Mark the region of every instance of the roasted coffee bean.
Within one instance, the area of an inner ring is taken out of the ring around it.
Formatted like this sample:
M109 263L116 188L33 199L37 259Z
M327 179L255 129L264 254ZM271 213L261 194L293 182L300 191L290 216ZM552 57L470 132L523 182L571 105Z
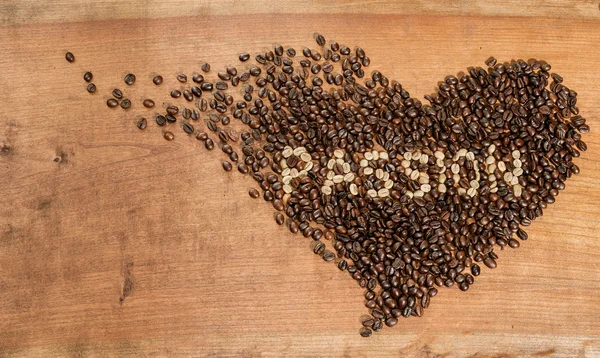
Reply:
M157 85L157 86L162 84L163 82L163 77L159 75L156 76L152 78L154 79L152 80L155 85Z
M164 138L168 141L172 141L174 138L174 134L172 132L168 132L168 131L164 133Z
M159 126L162 126L166 125L167 121L165 117L161 115L158 115L155 120L156 122Z
M177 90L173 90L170 92L170 96L173 98L177 98L181 97L182 94L181 91Z
M484 259L484 261L483 261L486 266L493 269L494 268L496 268L497 264L495 260L491 257L487 257L489 258Z
M150 99L145 99L143 102L143 106L147 108L153 108L155 105L154 101Z
M147 126L147 122L146 118L141 118L137 121L136 125L140 130L144 130Z
M184 123L182 127L185 133L190 134L192 134L194 131L194 127L190 124L188 123Z
M84 76L83 77L85 82L91 82L93 78L93 74L92 73L88 71L89 72L84 73Z
M214 148L214 141L212 139L208 138L205 141L205 148L208 150L213 150Z
M131 101L129 99L125 98L120 102L120 106L124 109L129 109L131 106Z
M363 337L369 337L373 334L372 333L371 329L367 328L368 327L364 327L359 330L359 334Z
M67 52L65 56L66 60L71 63L75 61L75 57L74 56L71 52Z
M112 92L112 96L117 99L122 99L123 97L122 91L118 89L114 89Z
M226 171L230 171L232 170L232 166L230 162L226 161L223 161L222 164L223 169Z
M124 78L124 82L128 85L132 85L134 84L136 80L136 76L134 74L128 73Z
M166 109L167 114L176 115L179 113L179 107L173 105L169 105Z
M255 188L251 188L249 191L249 196L252 198L259 198L260 194Z
M317 34L315 38L316 41L319 46L324 46L326 43L325 39L322 35L318 34Z
M92 93L96 92L96 85L92 83L91 83L89 84L88 84L87 88L86 88L89 93Z
M480 274L480 269L479 265L475 264L474 263L471 267L471 272L473 276L479 276Z
M181 83L186 83L187 81L187 76L184 74L177 74L176 79L177 77L177 80Z
M201 70L204 72L209 72L211 68L210 64L206 63L205 63L201 66Z
M283 225L285 221L285 219L283 215L281 213L277 212L274 216L275 220L278 225Z
M324 250L322 253L322 259L328 262L333 261L335 258L335 254L332 252L328 250Z

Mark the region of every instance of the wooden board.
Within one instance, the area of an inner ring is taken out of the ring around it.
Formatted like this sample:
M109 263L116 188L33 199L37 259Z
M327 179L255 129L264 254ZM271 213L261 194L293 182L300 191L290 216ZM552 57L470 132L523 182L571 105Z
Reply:
M8 0L0 3L0 295L0 356L235 356L518 357L525 356L600 357L600 135L600 10L596 1L506 1L499 6L471 0L460 6L447 0L434 5L423 2L338 2L328 6L307 1L289 2L180 1L176 2L68 1L45 2ZM443 288L420 320L411 318L366 340L358 336L359 318L365 311L361 289L348 277L310 252L309 241L275 225L271 206L247 196L252 179L220 170L221 153L208 153L198 142L178 132L174 142L166 142L154 126L142 133L134 127L134 116L145 113L138 103L146 96L165 102L176 73L198 71L200 62L209 61L214 68L236 63L239 51L260 52L275 44L312 47L314 31L351 46L361 45L372 59L372 67L401 82L416 98L432 92L436 82L496 55L499 60L538 58L547 60L579 94L578 106L593 130L585 139L590 149L576 160L582 172L528 230L531 239L512 252L500 252L499 268L485 271L468 292ZM105 108L109 91L129 70L139 76L136 85L127 91L137 107L128 112ZM87 95L82 74L93 70L99 93ZM156 89L149 82L155 72L165 76L167 85ZM68 65L63 56L68 49L78 57L75 63Z

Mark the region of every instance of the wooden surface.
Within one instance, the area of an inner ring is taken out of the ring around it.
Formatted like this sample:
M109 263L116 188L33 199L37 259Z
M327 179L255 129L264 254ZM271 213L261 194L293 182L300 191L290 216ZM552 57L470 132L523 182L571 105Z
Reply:
M520 357L525 356L600 357L600 106L600 9L597 1L504 1L500 6L471 0L462 5L445 0L434 6L424 2L346 1L325 5L310 1L285 2L183 1L172 2L72 1L47 2L6 0L0 6L0 356L184 356L431 357ZM518 249L500 253L499 268L485 271L467 293L443 288L421 318L402 319L397 326L365 339L358 336L359 318L365 311L361 289L347 276L311 253L308 240L291 234L274 223L270 206L247 195L252 179L220 170L221 153L209 152L179 131L175 142L166 142L154 126L142 133L133 126L143 96L165 101L168 86L158 89L150 85L151 75L161 73L173 87L175 73L197 71L201 62L209 61L215 68L236 63L239 51L259 52L276 43L295 46L312 45L314 31L351 46L361 45L372 59L372 67L401 82L415 98L433 92L436 82L496 55L499 60L538 58L547 60L579 94L578 106L593 130L585 139L590 149L575 161L582 169L540 219L527 229L531 238ZM104 103L110 90L129 70L137 74L138 82L129 92L137 108L128 112L107 109ZM100 92L88 95L81 76L92 69ZM63 60L66 49L77 55L74 65Z

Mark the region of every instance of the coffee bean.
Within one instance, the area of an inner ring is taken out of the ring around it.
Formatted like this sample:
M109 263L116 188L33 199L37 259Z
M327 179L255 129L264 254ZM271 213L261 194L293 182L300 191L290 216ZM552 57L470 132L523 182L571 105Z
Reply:
M153 108L155 105L154 101L150 99L145 99L143 102L143 106L147 108Z
M113 97L117 99L122 99L123 97L122 91L118 89L114 89L112 92Z
M212 139L208 138L205 141L205 148L208 150L213 150L214 148L214 143Z
M185 133L189 134L193 134L194 130L194 128L191 124L187 123L184 123L182 127Z
M317 34L315 39L318 45L320 46L324 46L326 43L325 39L322 35L318 34Z
M164 133L164 138L168 141L172 141L174 138L174 134L172 132L168 132L168 131Z
M124 82L128 85L133 85L135 83L136 77L134 74L128 73L124 78Z
M85 82L91 82L93 78L93 74L90 72L86 72L83 77Z
M161 115L158 115L155 120L157 124L157 125L162 126L166 125L167 121L165 117Z
M173 90L170 92L170 96L173 98L177 98L181 97L181 92L178 90Z
M210 64L206 63L205 63L201 66L201 70L204 72L209 72L211 67L210 68Z
M232 170L232 166L230 162L226 161L223 161L222 164L223 169L226 171L230 171Z
M71 52L67 52L65 56L66 60L71 63L75 61L75 57L74 56Z
M250 197L255 199L259 197L260 196L259 192L255 188L251 188L249 191L249 195Z
M324 260L328 262L333 261L335 258L335 254L332 252L328 250L324 250L322 254L323 261Z
M247 53L243 53L239 54L239 60L242 62L246 62L250 57L251 56Z
M479 265L475 264L473 264L471 268L471 272L473 276L479 276L480 274L480 269Z
M137 121L136 125L140 130L144 130L147 126L147 122L146 118L141 118Z
M489 257L485 259L483 261L486 266L493 269L494 268L496 268L497 264L495 260L493 258Z
M372 333L371 329L367 328L368 327L364 327L359 330L359 334L363 337L369 337L373 334Z
M285 220L283 215L281 213L277 212L274 217L275 217L275 220L278 225L283 225Z
M87 87L87 91L90 93L92 93L96 92L96 85L92 83L89 83Z
M187 81L187 76L184 74L178 74L176 77L179 82L182 83L186 83Z
M162 84L163 82L163 77L159 75L156 76L152 78L154 79L152 80L155 85L157 85L157 86Z
M120 106L124 109L129 109L131 106L131 101L129 99L125 98L120 102Z

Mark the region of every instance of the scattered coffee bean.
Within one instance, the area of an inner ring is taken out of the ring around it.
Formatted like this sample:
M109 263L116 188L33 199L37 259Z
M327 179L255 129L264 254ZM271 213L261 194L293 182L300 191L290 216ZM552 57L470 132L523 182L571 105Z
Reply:
M154 101L150 99L145 99L143 102L143 106L147 108L153 108L155 105Z
M171 132L168 131L164 133L164 138L168 141L172 141L174 138L174 134Z
M87 87L87 91L90 93L92 93L96 92L96 85L92 83L89 83Z
M67 52L65 56L66 60L71 63L75 61L75 57L74 56L71 52Z
M119 106L119 102L115 99L112 98L107 100L107 106L110 108L114 108L118 106Z
M249 196L254 199L259 198L260 194L255 188L251 188L249 191Z
M83 77L86 83L87 82L91 82L93 78L93 74L90 72L86 72Z
M144 130L147 126L147 122L146 118L141 118L137 121L136 125L140 130Z
M135 75L130 73L131 74L127 74L124 78L124 82L128 85L133 85L135 83L136 77Z
M112 92L113 97L117 99L121 99L123 98L123 94L121 90L117 89L114 89Z
M159 75L155 76L154 76L152 81L153 81L154 84L157 85L157 86L162 84L163 82L163 77Z
M124 109L129 109L131 106L131 101L129 99L125 98L120 102L120 106Z

